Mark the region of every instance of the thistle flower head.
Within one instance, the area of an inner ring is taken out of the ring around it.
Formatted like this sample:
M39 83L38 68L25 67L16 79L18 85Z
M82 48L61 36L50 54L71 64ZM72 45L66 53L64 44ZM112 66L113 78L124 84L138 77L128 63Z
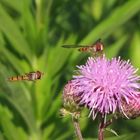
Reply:
M77 113L78 115L79 117L79 111L80 113L81 108L78 103L80 100L80 96L77 96L77 90L80 88L74 84L76 83L73 84L72 81L69 81L65 86L63 92L63 104L64 108L62 110L68 111L67 112L67 114L71 114L72 116L72 114L77 117ZM65 111L61 111L63 112L61 113L65 115L65 113L62 113Z
M120 57L118 58L114 58L110 60L103 56L104 57L99 57L95 59L93 58L89 58L86 63L85 65L78 66L78 70L79 75L77 75L73 76L73 78L72 82L75 87L78 87L74 92L75 95L80 97L80 99L79 103L83 105L84 105L90 109L90 115L92 114L94 120L96 116L99 112L102 116L106 116L107 114L114 113L118 110L124 114L126 116L124 109L122 106L122 99L128 104L130 103L132 99L133 99L137 100L137 96L139 96L138 89L140 88L140 84L138 82L140 78L136 73L137 71L130 63L129 61L125 61L120 59Z
M127 116L128 118L133 119L134 119L140 116L140 95L136 98L138 99L132 98L129 103L129 104L124 100L122 100L122 106L123 110ZM119 112L119 116L123 117L124 119L125 117L124 115L123 112Z

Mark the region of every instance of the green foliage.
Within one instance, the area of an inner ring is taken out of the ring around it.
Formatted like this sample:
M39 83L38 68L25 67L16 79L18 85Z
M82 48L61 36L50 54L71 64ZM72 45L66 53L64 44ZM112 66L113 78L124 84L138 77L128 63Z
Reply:
M102 38L105 45L105 51L107 56L111 58L120 54L124 58L130 58L135 66L140 68L139 58L140 59L139 51L140 37L140 18L139 14L140 0L117 1L115 0L102 0L98 1L94 0L90 1L78 0L79 1L63 0L56 1L46 0L1 0L0 5L0 84L0 140L55 140L76 139L71 122L68 118L64 119L59 117L59 110L62 105L61 97L64 84L70 79L72 72L76 69L75 65L82 63L81 60L84 60L85 56L72 49L67 49L60 47L64 44L72 44L76 43L85 44L92 44L97 38ZM120 137L112 137L113 134L106 132L107 140L132 139L136 139L140 130L140 122L137 120L130 121L128 125L128 121L120 120L112 125L113 130L118 131ZM24 74L24 73L38 70L44 72L42 79L35 82L20 81L18 82L8 82L7 78L11 76ZM81 126L84 137L88 139L97 137L97 124L91 120L87 119L87 114L86 117L81 120Z

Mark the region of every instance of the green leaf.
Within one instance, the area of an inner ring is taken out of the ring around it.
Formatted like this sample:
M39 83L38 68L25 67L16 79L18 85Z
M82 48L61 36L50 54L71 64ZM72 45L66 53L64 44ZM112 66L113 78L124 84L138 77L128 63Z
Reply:
M135 67L136 67L140 68L140 61L139 63L140 57L140 32L137 32L133 35L131 44L129 49L129 53L131 61Z
M9 117L9 112L10 114L9 110L2 106L0 106L0 114L1 118L0 120L0 124L4 132L4 136L9 140L20 140L18 139L23 140L27 140L27 136L23 130L22 128L15 126L11 120L11 117Z
M12 0L1 0L1 3L19 12L21 12L23 2L22 1L14 0L10 1Z
M97 20L99 20L101 17L103 10L102 9L103 5L104 4L99 1L93 1L92 4L92 8L91 6L93 17Z
M126 42L128 38L128 36L126 35L122 37L113 44L108 47L105 47L105 53L107 57L111 58L116 56L120 53L119 52L123 46Z
M135 14L139 12L140 8L139 9L140 5L140 0L134 0L136 1L130 0L128 1L126 1L125 4L122 5L111 11L111 14L107 17L109 18L107 18L95 27L94 28L80 43L82 44L87 43L92 43L99 38L105 38L115 31L118 27L122 25L135 15Z
M12 64L15 69L20 73L26 72L25 71L25 70L23 66L25 66L21 63L23 62L20 60L12 53L7 49L5 49L7 48L1 45L1 49L0 52L2 52L5 57L6 57L8 62Z
M105 130L110 132L119 137L119 136L116 131L110 128L106 128Z
M14 20L14 19L11 18L3 8L0 3L0 28L0 29L5 35L8 39L16 51L20 53L22 55L26 56L29 61L30 61L32 54L31 56L31 52L29 48L28 44L25 39L17 25Z
M59 112L58 107L60 108L61 102L61 97L60 99L61 95L60 93L56 99L55 97L55 100L53 99L52 99L49 101L50 103L48 107L47 107L45 102L42 110L43 114L43 119L42 117L43 121L44 122L50 118L52 118L50 117L54 115L52 114L58 114L58 110ZM51 105L51 110L49 110L49 106ZM55 101L53 103L53 100Z
M63 42L63 40L60 40L56 46L55 49L51 50L51 55L49 55L48 61L47 66L48 64L48 70L47 72L54 75L51 76L54 76L64 65L67 61L68 57L70 57L71 51L61 47Z
M55 125L53 124L50 125L46 127L48 128L45 128L44 132L43 130L43 136L42 140L44 140L49 139L49 138L51 135L51 133L52 135L55 128Z

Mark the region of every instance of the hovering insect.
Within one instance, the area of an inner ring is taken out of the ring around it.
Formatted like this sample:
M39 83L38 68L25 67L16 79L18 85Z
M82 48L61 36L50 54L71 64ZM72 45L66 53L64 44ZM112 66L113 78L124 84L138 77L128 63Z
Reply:
M83 52L88 52L92 54L93 56L97 56L102 54L103 52L104 46L102 42L101 43L101 39L98 39L94 44L90 45L64 45L61 47L68 48L79 48L78 51Z
M43 74L42 72L38 71L34 72L30 72L23 75L18 76L14 76L7 79L10 81L19 81L23 80L34 81L41 79L41 78Z

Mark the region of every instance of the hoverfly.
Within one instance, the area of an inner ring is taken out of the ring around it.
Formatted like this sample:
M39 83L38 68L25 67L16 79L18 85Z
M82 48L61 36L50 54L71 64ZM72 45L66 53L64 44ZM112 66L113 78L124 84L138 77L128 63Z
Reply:
M7 79L10 81L19 81L23 80L34 81L41 79L41 78L43 74L42 72L38 71L34 72L30 72L23 75L10 77Z
M68 48L79 48L78 51L83 52L88 52L92 54L93 56L97 56L101 54L102 55L104 47L103 42L102 44L101 39L98 39L94 44L90 45L64 45L61 47Z

